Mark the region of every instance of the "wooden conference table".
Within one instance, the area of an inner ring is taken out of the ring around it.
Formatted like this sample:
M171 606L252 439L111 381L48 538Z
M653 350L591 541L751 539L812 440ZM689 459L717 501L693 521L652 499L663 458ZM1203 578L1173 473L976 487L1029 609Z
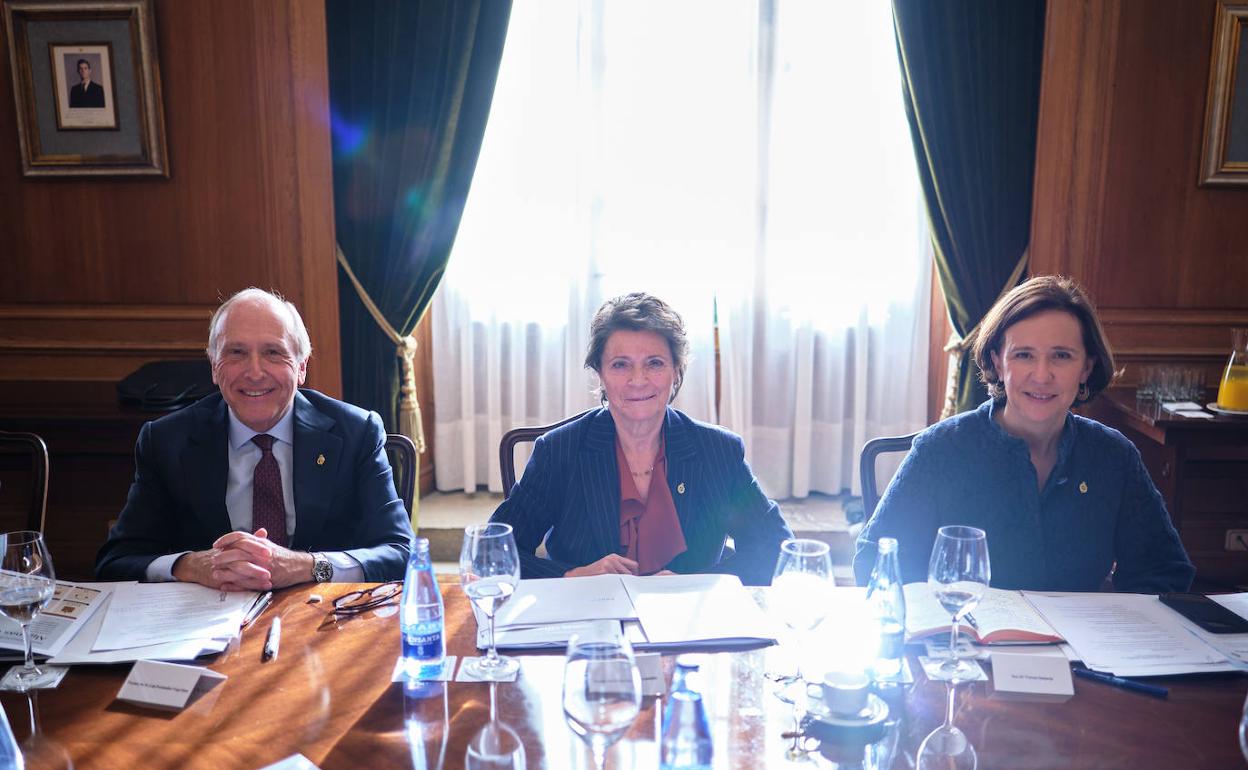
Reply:
M238 644L210 664L229 679L178 714L133 707L114 698L130 666L75 667L57 689L30 697L6 691L0 698L19 741L28 741L32 704L40 728L30 760L52 758L60 767L91 768L201 768L255 770L299 751L324 770L343 768L462 768L468 739L489 719L490 684L449 683L417 697L389 679L400 644L397 617L370 613L334 623L327 600L354 587L337 585L322 588L298 587L282 592ZM955 719L977 749L980 768L1244 768L1236 736L1248 681L1234 674L1208 678L1182 677L1164 680L1171 692L1167 701L1076 678L1074 697L1062 703L1002 699L984 682L960 686ZM704 688L713 730L716 768L785 767L791 713L762 674L783 648L706 655ZM518 681L495 686L498 718L521 736L530 768L589 768L589 753L565 723L561 706L561 655L525 656ZM894 768L912 768L918 744L943 719L945 685L926 680L919 671L916 683L900 694ZM648 697L630 732L607 754L607 768L657 768L662 701ZM474 622L457 580L443 578L450 654L473 654ZM831 746L812 753L805 767L854 767L845 747ZM284 619L278 659L261 664L262 641L274 612ZM304 602L315 591L327 599L315 605ZM664 658L664 674L670 678L672 659Z

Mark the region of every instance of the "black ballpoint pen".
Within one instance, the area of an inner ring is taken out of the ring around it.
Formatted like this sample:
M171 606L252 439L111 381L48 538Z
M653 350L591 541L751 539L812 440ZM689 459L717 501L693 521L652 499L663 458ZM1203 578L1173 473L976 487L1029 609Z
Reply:
M1168 697L1168 689L1157 685L1148 684L1085 668L1072 668L1074 675L1084 678L1162 698Z

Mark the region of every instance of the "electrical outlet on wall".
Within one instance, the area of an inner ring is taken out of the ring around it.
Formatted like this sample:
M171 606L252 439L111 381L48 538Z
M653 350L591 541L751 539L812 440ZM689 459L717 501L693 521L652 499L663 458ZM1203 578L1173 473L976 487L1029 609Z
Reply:
M1231 529L1226 531L1225 544L1225 550L1230 551L1248 551L1248 529Z

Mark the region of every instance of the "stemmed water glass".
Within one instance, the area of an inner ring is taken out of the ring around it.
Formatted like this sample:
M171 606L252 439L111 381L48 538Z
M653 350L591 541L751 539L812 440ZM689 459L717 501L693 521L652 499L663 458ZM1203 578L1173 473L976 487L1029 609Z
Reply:
M961 619L971 612L984 595L990 579L990 565L985 531L977 528L956 525L941 527L938 531L929 563L928 584L935 598L952 617L949 656L941 666L935 678L947 681L965 680L979 675L978 665L958 658L957 653Z
M794 634L795 692L791 700L798 729L805 711L806 687L801 668L804 638L822 622L830 610L830 590L834 584L829 544L817 540L796 538L785 540L782 544L768 598L769 607ZM789 752L789 759L799 759L805 755L795 745Z
M52 562L41 533L34 531L17 531L0 535L0 613L21 625L24 643L25 661L23 666L15 668L17 685L20 690L27 690L37 686L45 673L34 664L31 635L28 628L33 620L52 598L55 590L55 577Z
M572 638L568 644L564 675L562 700L565 717L571 729L588 743L593 755L594 767L600 770L604 766L606 750L627 731L639 713L641 698L641 682L631 646L621 633L617 624L604 624Z
M978 676L978 664L958 659L957 653L960 622L980 601L990 581L990 568L985 531L965 526L947 526L939 528L929 564L928 584L936 599L952 617L949 655L933 677L947 682L947 708L944 722L924 739L919 748L917 765L919 769L972 770L978 765L976 753L966 736L953 722L957 683Z
M512 596L520 579L520 560L511 526L503 522L466 526L462 545L459 564L461 583L469 599L489 620L488 650L486 656L467 659L462 665L468 673L479 679L490 681L508 680L519 670L519 662L514 658L498 655L495 640L495 616L500 606Z
M511 727L498 719L496 695L497 683L490 682L490 720L469 739L465 754L465 770L526 770L526 757L524 747L519 737Z
M946 683L947 691L947 707L945 722L924 738L919 747L916 757L916 770L975 770L977 766L977 753L965 734L953 724L954 705L957 681L951 680Z

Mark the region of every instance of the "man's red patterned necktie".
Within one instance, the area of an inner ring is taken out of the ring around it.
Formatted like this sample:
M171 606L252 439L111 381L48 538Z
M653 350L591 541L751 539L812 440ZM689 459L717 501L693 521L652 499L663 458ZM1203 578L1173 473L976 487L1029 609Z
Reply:
M268 540L283 547L287 546L286 511L285 511L280 468L271 450L276 438L267 434L256 434L252 440L262 449L262 457L255 467L253 479L253 529L264 527L268 533Z

